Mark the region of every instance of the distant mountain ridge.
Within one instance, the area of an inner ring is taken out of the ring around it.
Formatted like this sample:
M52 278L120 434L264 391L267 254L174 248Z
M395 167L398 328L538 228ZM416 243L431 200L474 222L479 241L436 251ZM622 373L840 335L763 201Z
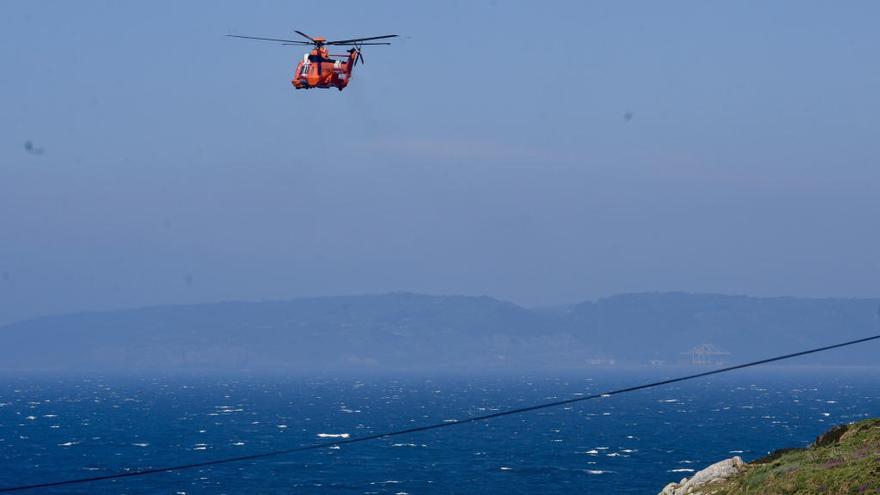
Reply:
M73 370L283 369L317 371L346 369L433 370L579 368L594 365L665 365L691 362L690 349L705 343L728 354L707 358L739 362L878 333L878 299L847 299L763 298L706 294L664 293L627 294L550 309L530 309L489 297L436 296L405 293L375 295L308 298L268 302L232 302L81 313L32 319L0 327L0 370L54 369ZM810 359L809 363L880 365L880 350L871 344Z

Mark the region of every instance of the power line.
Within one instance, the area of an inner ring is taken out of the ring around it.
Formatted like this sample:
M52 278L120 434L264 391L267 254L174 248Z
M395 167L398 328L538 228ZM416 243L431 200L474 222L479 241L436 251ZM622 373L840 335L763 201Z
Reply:
M256 460L295 453L386 438L488 420L500 417L518 414L626 393L694 379L793 358L880 339L880 335L873 336L794 353L680 377L609 391L602 393L522 407L450 422L445 422L330 442L325 442L292 448L248 455L156 468L135 469L111 474L82 478L0 488L0 493L8 493L43 488L64 486L116 479L129 478L231 463Z

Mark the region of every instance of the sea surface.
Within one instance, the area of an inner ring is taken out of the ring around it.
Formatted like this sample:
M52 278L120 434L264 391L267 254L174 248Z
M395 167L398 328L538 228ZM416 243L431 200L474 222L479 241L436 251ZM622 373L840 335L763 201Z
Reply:
M832 425L880 415L880 372L876 369L759 368L522 414L408 435L245 462L36 491L51 494L444 494L448 493L517 494L524 493L655 494L667 484L719 460L738 454L748 461L777 448L806 445ZM275 450L445 421L449 422L511 408L590 394L693 372L691 368L630 371L585 371L557 376L492 375L293 377L276 375L155 377L54 377L46 375L0 376L0 487L100 475L132 469L190 463Z

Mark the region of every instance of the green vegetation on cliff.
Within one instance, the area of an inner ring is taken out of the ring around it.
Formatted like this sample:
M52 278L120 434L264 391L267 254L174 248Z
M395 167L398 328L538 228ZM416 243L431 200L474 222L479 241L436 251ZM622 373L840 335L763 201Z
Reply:
M750 463L743 472L722 482L705 486L703 490L705 494L728 495L738 494L771 495L809 495L880 494L880 418L874 418L847 425L838 426L819 437L813 446L801 449L783 449Z

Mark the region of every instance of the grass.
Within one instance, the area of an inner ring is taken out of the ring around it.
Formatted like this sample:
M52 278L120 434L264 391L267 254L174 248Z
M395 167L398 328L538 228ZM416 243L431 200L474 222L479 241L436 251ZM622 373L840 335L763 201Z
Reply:
M880 417L861 421L844 427L838 427L819 437L817 444L803 449L786 449L750 463L744 472L721 483L708 485L703 489L705 494L726 495L847 495L851 494L866 495L871 494L880 495Z

